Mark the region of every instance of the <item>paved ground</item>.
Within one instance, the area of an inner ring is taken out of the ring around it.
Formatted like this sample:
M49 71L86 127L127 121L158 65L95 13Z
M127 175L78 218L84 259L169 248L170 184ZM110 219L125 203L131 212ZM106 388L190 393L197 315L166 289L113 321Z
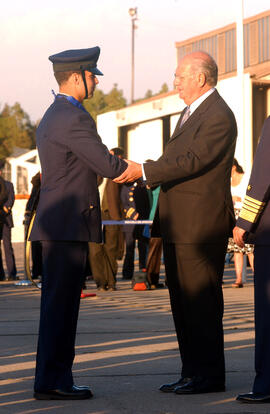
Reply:
M235 402L235 394L250 390L253 377L254 330L253 315L253 297L252 276L249 271L247 283L243 289L234 289L230 287L234 277L233 268L226 268L224 279L225 315L224 319L227 384L227 392L192 396L180 396L162 393L157 390L160 384L177 379L179 375L179 358L175 334L169 305L167 289L142 292L131 291L129 282L119 280L117 292L99 293L97 297L82 300L78 329L74 373L76 384L91 385L94 392L94 399L85 401L57 402L35 401L32 397L33 380L38 326L40 291L33 287L16 287L13 282L0 282L0 413L31 414L29 413L72 414L163 414L246 413L270 413L270 405L246 405ZM23 247L20 243L15 245L19 276L23 279ZM96 292L93 282L87 282L88 291Z

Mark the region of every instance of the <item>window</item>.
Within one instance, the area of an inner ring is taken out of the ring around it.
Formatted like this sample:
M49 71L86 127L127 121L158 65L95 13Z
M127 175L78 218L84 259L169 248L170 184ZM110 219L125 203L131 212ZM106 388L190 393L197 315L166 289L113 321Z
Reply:
M19 194L28 194L28 172L26 168L19 166L17 168L17 189L16 193Z

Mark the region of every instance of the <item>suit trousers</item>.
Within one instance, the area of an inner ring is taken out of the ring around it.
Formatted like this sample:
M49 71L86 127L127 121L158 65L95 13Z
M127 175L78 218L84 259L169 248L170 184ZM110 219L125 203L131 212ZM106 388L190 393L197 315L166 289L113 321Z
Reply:
M11 237L11 227L10 227L6 224L4 224L3 227L2 238L4 251L5 253L5 258L8 275L8 278L11 279L16 280L17 271L15 261L14 251L12 246Z
M270 344L270 264L269 245L255 245L254 252L254 273L255 295L255 364L256 376L254 381L253 390L254 393L270 394Z
M35 241L31 242L32 265L32 277L35 278L42 276L42 246L40 241Z
M151 237L149 241L149 247L146 266L148 279L150 285L157 285L159 281L159 277L161 261L162 249L162 239L160 238L155 237Z
M182 377L188 377L199 376L221 382L225 381L224 346L222 321L224 305L223 303L222 282L227 241L217 244L183 244L163 243L165 268L170 297L172 312L176 330L182 364Z
M80 300L81 291L84 279L84 275L88 251L88 242L50 241L42 241L43 263L42 288L40 315L40 321L37 356L36 360L35 391L45 391L57 389L67 389L73 385L72 368L73 361L75 354L75 339Z
M2 253L1 244L1 239L0 242L0 281L6 280L5 279L5 273L3 265Z

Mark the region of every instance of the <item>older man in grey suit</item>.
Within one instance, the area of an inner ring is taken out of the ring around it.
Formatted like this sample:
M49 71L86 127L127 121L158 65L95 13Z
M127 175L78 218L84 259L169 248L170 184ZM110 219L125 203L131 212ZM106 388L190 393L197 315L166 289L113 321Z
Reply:
M174 132L165 149L164 153L157 161L143 164L145 176L148 185L153 186L161 185L159 204L159 219L164 251L165 267L173 314L182 362L181 377L175 382L161 386L161 391L182 394L190 394L223 391L225 387L225 374L222 318L223 314L222 278L228 237L231 233L234 223L233 207L230 190L230 174L233 161L237 130L235 119L231 110L215 89L218 70L215 62L210 55L203 52L196 52L185 56L179 63L175 76L175 87L187 106L181 115ZM142 165L130 162L130 169L115 181L119 182L132 181L143 175Z

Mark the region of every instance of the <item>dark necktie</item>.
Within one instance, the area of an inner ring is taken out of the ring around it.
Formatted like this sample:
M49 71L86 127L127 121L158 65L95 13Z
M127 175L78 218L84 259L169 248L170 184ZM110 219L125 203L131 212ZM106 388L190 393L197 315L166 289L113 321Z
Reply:
M190 115L190 108L191 107L187 106L184 114L181 120L180 127L180 129L185 122L186 122Z

